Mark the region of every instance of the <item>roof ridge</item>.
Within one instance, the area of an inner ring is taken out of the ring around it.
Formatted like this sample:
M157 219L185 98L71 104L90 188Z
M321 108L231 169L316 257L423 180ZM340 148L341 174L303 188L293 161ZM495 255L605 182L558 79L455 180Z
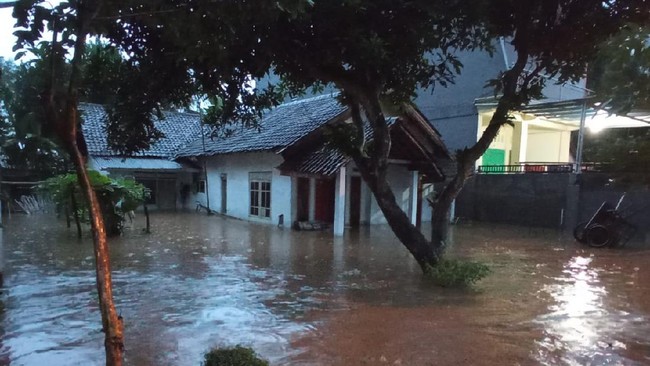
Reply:
M299 99L293 100L289 102L283 103L276 107L271 109L271 110L284 107L286 106L290 106L318 100L336 97L341 94L339 93L341 92L333 92L331 93L323 94L306 98Z

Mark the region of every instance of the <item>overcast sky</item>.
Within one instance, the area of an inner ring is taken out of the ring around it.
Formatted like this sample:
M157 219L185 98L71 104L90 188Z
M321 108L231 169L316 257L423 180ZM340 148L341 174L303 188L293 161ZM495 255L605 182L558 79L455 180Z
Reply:
M15 20L12 17L12 8L5 8L0 10L0 56L13 60L14 54L12 51L12 48L15 43L15 38L13 35L13 25L15 24Z

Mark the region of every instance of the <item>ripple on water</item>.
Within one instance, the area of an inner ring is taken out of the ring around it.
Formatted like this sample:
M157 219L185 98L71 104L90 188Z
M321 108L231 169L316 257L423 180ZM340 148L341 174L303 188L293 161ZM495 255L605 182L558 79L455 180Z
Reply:
M441 290L421 280L418 267L385 227L347 232L345 239L335 239L329 233L298 232L202 215L161 213L152 215L153 234L141 234L142 222L136 221L135 229L111 241L115 304L125 319L127 365L198 365L203 352L216 345L249 344L275 364L320 364L337 365L375 364L383 360L404 365L441 364L579 364L591 362L632 364L648 360L649 273L647 252L599 251L594 256L580 248L559 242L557 238L510 229L458 226L455 245L450 248L451 255L476 257L491 264L495 272L473 291ZM96 298L93 251L88 238L80 243L62 224L48 218L14 216L3 233L7 287L2 299L6 308L1 318L0 363L10 359L12 365L91 365L103 363L102 338Z

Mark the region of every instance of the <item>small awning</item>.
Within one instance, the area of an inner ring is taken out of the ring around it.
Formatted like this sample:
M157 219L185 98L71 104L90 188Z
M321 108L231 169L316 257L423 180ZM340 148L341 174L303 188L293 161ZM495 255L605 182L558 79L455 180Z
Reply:
M588 98L586 99L576 99L560 101L536 101L523 108L520 112L553 122L567 125L571 125L578 129L580 125L580 121L583 110L583 106L586 106L585 111L585 121L586 127L595 130L600 130L610 128L621 128L650 127L650 111L634 111L625 116L612 114L593 103L593 99ZM496 100L490 98L475 101L477 108L484 109L496 107Z
M136 170L159 171L199 171L196 168L170 160L162 158L127 157L90 157L90 165L97 170Z

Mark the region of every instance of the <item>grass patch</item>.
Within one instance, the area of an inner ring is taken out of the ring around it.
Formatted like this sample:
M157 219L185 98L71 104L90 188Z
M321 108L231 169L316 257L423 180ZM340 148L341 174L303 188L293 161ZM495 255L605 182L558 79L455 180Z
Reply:
M262 359L255 353L253 349L237 345L239 346L228 348L216 348L211 350L205 354L202 366L267 366L269 365L268 361Z
M443 259L434 266L428 266L425 271L425 275L431 279L437 284L444 287L467 287L472 285L487 276L491 271L487 265L482 263L469 261L464 261L456 259Z

